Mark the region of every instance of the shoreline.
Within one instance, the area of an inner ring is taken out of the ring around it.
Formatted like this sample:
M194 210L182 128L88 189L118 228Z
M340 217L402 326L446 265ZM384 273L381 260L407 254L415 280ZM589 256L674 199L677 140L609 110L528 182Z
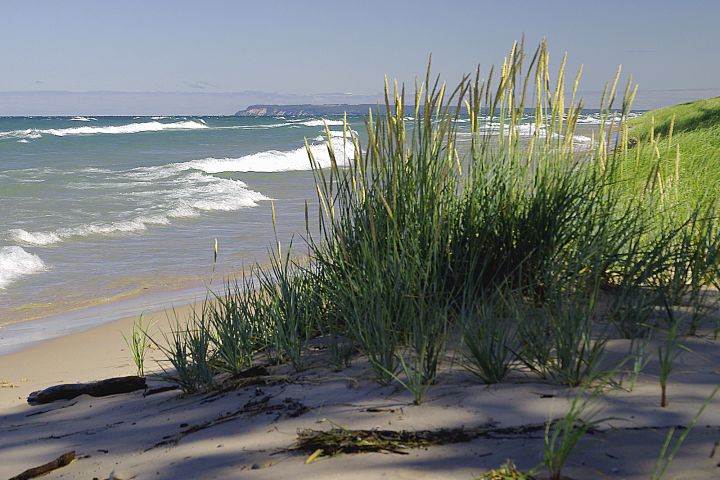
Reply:
M62 311L44 317L18 321L0 325L0 357L30 348L47 341L86 331L112 322L138 318L142 314L146 317L150 314L165 314L174 309L178 312L188 312L198 302L202 302L210 291L223 291L227 281L242 280L243 271L227 270L216 273L213 284L204 281L208 277L197 277L203 285L190 286L188 282L177 288L152 290L133 295L129 295L107 303L99 301L90 306ZM250 264L263 269L269 267L268 259L261 261L257 259ZM303 262L307 255L293 255L292 260Z
M287 366L270 366L272 375L287 378L279 383L256 384L218 393L183 395L177 390L145 397L142 391L99 398L84 396L37 406L26 405L28 393L62 383L84 382L134 374L135 368L121 334L131 331L134 315L40 343L0 358L0 478L10 477L74 449L78 460L50 474L47 478L286 478L330 479L335 478L475 478L484 470L498 467L509 457L522 469L533 468L542 458L542 433L492 436L459 443L407 450L407 455L375 453L322 458L307 466L306 455L283 451L294 444L297 432L305 429L326 430L337 424L349 429L424 430L467 428L490 424L505 428L533 426L565 411L576 390L521 377L500 385L488 386L456 366L431 390L426 403L413 406L410 394L396 385L381 387L374 382L368 364L356 357L352 366L339 372L328 369L325 357L317 357L308 371L294 375ZM683 354L670 381L670 406L659 408L656 364L652 361L632 392L618 392L603 398L598 405L607 420L599 431L584 438L566 466L570 478L623 478L635 480L646 478L671 427L687 425L718 380L720 372L707 370L707 362L718 365L717 340L689 339L690 353ZM717 472L718 455L711 457L713 443L720 437L720 411L717 398L708 407L670 467L668 478L707 478ZM145 320L164 328L167 323L163 310L146 314ZM158 351L151 349L145 366L157 372ZM627 342L615 340L610 347L613 354L623 354ZM175 309L181 318L191 314L191 304Z
M105 303L97 302L90 306L63 311L39 318L17 321L0 326L0 357L30 348L48 341L82 332L117 321L138 318L141 314L145 315L165 312L172 308L186 308L203 299L208 291L207 287L187 287L175 290L145 292Z
M7 408L25 404L25 399L30 392L61 383L84 382L134 374L135 368L123 336L131 333L133 324L138 316L125 314L111 320L51 338L47 338L24 345L21 349L0 353L0 408ZM166 328L168 311L161 308L144 313L144 321L150 326L152 334L157 334L157 327ZM194 304L187 303L174 308L179 318L185 318L191 314ZM146 363L149 371L157 370L157 366L150 350Z

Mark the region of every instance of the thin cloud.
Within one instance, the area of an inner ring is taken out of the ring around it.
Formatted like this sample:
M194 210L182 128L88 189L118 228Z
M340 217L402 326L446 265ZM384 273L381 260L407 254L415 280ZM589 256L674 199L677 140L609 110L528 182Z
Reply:
M184 81L183 84L188 87L194 89L204 90L209 89L216 88L216 85L209 82L201 81Z

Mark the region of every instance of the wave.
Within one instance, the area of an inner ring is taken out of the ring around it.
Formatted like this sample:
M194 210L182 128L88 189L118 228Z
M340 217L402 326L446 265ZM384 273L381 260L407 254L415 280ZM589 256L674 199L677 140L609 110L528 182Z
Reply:
M91 117L76 116L71 118L70 117L70 121L77 121L88 122L95 121L98 119Z
M7 246L0 248L0 290L3 289L13 281L20 277L46 270L47 268L43 261L36 255L28 252L18 246Z
M234 129L251 130L268 129L289 126L294 125L290 123L279 123L277 124L268 124L246 125L238 125L218 127L213 127L216 129Z
M591 113L586 115L582 115L578 117L577 122L578 124L591 125L600 125L602 122L600 113ZM604 122L608 125L611 123L617 123L622 121L624 119L620 113L613 113L608 115ZM626 114L626 119L632 119L642 114L636 112L630 112Z
M237 125L214 127L212 129L231 129L254 130L278 128L283 127L294 128L298 128L302 126L312 127L337 126L342 126L344 121L338 120L316 119L311 120L293 119L287 119L284 123L261 124ZM285 120L283 117L272 117L279 120Z
M547 135L547 130L545 126L537 127L535 123L528 123L515 126L516 134L520 137L531 137L536 135L544 139ZM502 126L499 122L486 122L480 125L479 129L481 134L499 135L501 130L505 136L509 133L509 125ZM587 149L591 148L593 142L593 138L583 135L573 135L573 143L581 147L579 149ZM557 133L552 133L551 138L555 139L564 137ZM461 136L468 136L473 135L469 132L457 132Z
M9 237L13 240L28 245L34 245L39 246L48 245L62 241L62 239L59 234L52 232L31 232L21 229L12 229L8 231Z
M343 120L338 120L316 119L318 120L313 120L296 122L297 125L302 125L310 127L314 127L318 126L322 127L326 125L331 126L339 126L343 125Z
M190 169L199 170L210 174L226 172L275 172L311 170L311 164L305 146L289 151L265 151L236 158L207 158L174 165L179 169ZM336 160L340 165L344 165L354 157L354 147L352 142L343 142L342 138L332 137L332 144ZM327 144L312 144L310 149L316 161L323 169L332 166Z
M345 132L341 131L337 131L329 130L331 138L341 138L345 137L346 138L351 139L353 135L357 136L358 132L354 130L349 130ZM315 136L312 141L322 142L326 142L327 138L325 134Z
M498 122L486 121L479 124L479 132L484 134L499 135L501 130L505 136L509 133L509 125L503 125ZM530 137L535 135L536 133L541 136L544 136L546 131L545 127L541 126L537 128L535 123L527 123L514 126L517 135L521 137Z
M21 229L13 229L8 232L11 239L24 245L41 246L45 246L59 243L68 238L98 235L107 235L115 233L129 233L141 231L147 229L147 225L156 224L169 224L169 220L160 216L156 219L141 217L127 221L115 222L103 224L90 224L73 227L68 227L49 232L40 232L42 231L31 232Z
M42 135L51 135L60 137L71 136L78 136L104 134L126 134L175 130L187 130L204 129L209 128L205 122L189 120L169 123L164 123L156 121L133 123L123 125L111 126L88 126L57 129L34 129L16 130L0 132L0 139L7 138L28 138L33 139L42 137Z
M22 229L12 229L7 232L7 237L13 241L28 246L46 246L60 243L72 238L136 233L144 231L154 225L169 225L174 218L196 217L207 211L232 211L257 205L259 201L270 200L269 197L249 189L245 183L237 180L216 177L195 171L181 171L169 165L162 167L143 167L145 171L126 172L120 175L134 180L136 186L144 186L151 182L155 188L149 191L115 193L120 196L130 196L135 204L143 203L147 205L139 216L110 222L97 222L59 228L51 231L29 231ZM166 175L152 175L152 168L166 168Z

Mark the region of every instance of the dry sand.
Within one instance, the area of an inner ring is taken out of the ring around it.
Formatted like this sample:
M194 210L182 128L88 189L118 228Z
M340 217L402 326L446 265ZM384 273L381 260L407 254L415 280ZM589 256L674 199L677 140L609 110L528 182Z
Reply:
M295 443L297 430L333 428L409 430L472 427L490 422L502 428L542 424L551 416L563 414L574 391L522 375L503 385L486 387L460 368L444 366L438 385L432 387L423 406L413 406L409 394L396 386L382 387L373 382L369 368L358 358L352 367L338 372L317 366L276 385L255 385L219 394L183 396L176 390L145 397L139 392L100 398L83 397L33 407L24 402L28 392L64 382L88 381L135 373L120 332L129 332L133 319L125 319L0 357L0 380L13 385L0 387L0 478L7 478L75 449L78 460L42 478L88 479L123 478L191 479L196 478L314 479L435 478L471 479L511 458L524 470L538 465L542 459L543 431L501 433L466 442L406 451L408 455L376 453L321 458L306 466L307 454L291 454L284 451ZM584 438L573 453L563 473L574 479L648 479L670 426L687 425L720 380L720 349L717 341L693 337L685 342L693 351L681 354L669 383L670 407L660 409L656 362L652 361L632 392L612 391L598 403L600 417L612 417L599 431ZM720 478L720 397L709 405L664 478L689 479ZM611 341L610 348L619 355L627 351L626 341ZM146 317L166 325L164 313ZM288 374L284 367L274 367L272 374ZM319 365L328 362L317 352Z

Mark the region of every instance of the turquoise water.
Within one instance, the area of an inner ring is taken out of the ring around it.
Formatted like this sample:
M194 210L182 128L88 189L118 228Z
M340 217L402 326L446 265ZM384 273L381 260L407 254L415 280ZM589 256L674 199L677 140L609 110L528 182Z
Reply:
M0 119L0 342L10 334L2 325L52 316L60 312L88 310L94 312L92 323L106 320L97 307L146 294L177 299L178 291L204 291L212 273L214 241L218 240L219 252L214 286L226 276L267 258L267 250L274 240L270 204L275 203L280 241L287 243L292 235L305 232L305 201L316 213L313 177L304 144L307 138L317 160L324 165L330 164L322 118L160 117L16 117ZM342 120L328 119L333 148L341 161L352 156L352 145L343 143ZM596 112L581 117L582 126L592 128L599 122ZM521 135L533 135L532 115L518 128ZM42 332L31 332L33 323L41 329L42 322L29 322L21 335L42 337ZM349 118L352 127L363 134L362 118ZM492 133L500 132L500 126L488 118L485 128ZM467 120L459 122L459 140L467 135ZM588 145L590 138L579 134L576 139L579 146Z
M147 291L168 290L204 285L210 278L215 238L219 245L217 278L262 259L273 238L270 201L275 200L280 238L286 241L293 232L304 232L304 203L314 199L310 166L303 140L307 137L319 162L328 163L327 147L321 137L324 122L318 118L150 117L54 118L0 118L0 323L8 323L113 300ZM328 120L336 153L344 157L341 120Z

